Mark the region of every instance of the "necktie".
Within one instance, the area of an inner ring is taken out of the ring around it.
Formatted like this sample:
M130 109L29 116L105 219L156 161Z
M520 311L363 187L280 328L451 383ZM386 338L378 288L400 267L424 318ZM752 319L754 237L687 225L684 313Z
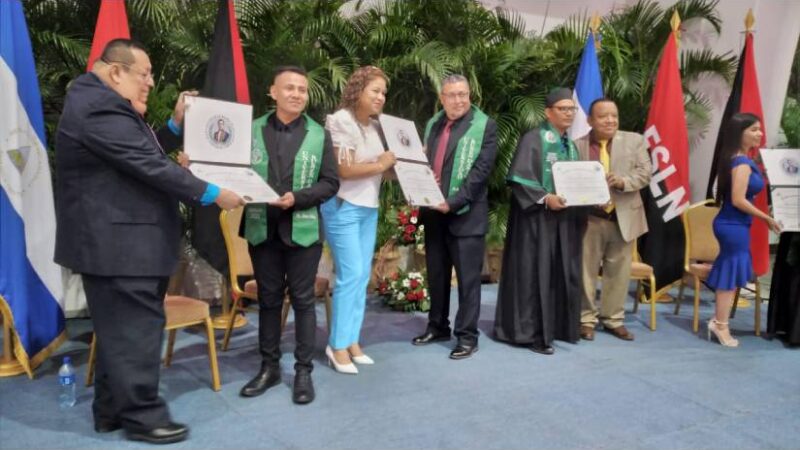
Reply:
M445 156L449 140L451 128L454 122L448 120L438 142L433 167L434 172L441 183L442 170Z
M610 156L607 148L608 140L600 140L599 143L599 158L602 165L606 174L610 173ZM613 203L608 206L604 208L605 212L610 214L614 209Z

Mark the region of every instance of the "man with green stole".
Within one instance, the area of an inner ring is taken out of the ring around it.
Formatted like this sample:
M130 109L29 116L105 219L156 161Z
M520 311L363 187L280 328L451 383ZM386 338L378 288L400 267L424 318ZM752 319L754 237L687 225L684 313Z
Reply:
M295 319L295 376L293 388L293 402L300 404L310 403L316 397L311 377L316 327L314 283L322 250L320 230L319 205L336 194L339 184L330 136L322 126L303 113L308 101L308 82L306 73L301 67L283 66L276 69L269 95L277 102L275 110L253 121L251 166L282 197L268 205L247 205L239 234L247 240L258 288L259 312L259 348L262 359L261 371L240 390L243 397L258 396L281 381L280 360L281 312L285 289L288 288Z
M551 91L546 97L546 122L538 128L531 130L520 138L507 178L512 194L503 261L503 272L498 291L494 330L497 339L514 344L528 346L532 351L547 355L553 354L552 340L557 339L574 343L578 341L582 294L582 237L586 226L587 212L586 207L570 207L555 193L552 174L552 164L557 161L573 161L582 159L575 145L567 135L577 109L570 89L561 88Z
M425 248L431 306L426 332L412 340L413 345L423 345L438 341L449 340L451 331L449 322L451 275L454 266L458 283L459 305L455 320L454 333L458 343L450 355L450 359L465 359L478 350L478 320L480 311L481 275L488 221L487 181L493 167L496 151L496 123L469 101L470 89L466 78L460 75L451 75L443 80L440 95L443 110L430 119L426 128L425 141L429 161L439 182L446 201L437 207L423 209L421 219L425 227Z

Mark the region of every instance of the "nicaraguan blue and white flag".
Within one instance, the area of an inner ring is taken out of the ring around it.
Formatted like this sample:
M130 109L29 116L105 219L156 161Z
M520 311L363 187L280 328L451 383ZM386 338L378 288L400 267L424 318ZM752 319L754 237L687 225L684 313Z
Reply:
M14 354L29 375L64 339L64 317L62 305L62 269L53 262L56 227L52 186L45 141L45 129L40 95L31 44L21 2L17 0L0 0L0 298L0 305L5 316L10 312L14 334Z
M589 32L583 52L577 75L575 87L573 93L573 99L578 107L573 124L570 129L570 138L575 139L580 138L589 132L591 128L588 124L587 119L591 103L595 100L603 97L603 92L601 75L595 47L595 40L592 32Z

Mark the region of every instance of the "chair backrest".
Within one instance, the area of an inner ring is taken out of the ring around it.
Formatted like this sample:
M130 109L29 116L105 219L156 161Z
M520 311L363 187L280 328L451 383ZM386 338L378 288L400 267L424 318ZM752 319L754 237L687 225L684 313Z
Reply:
M247 241L238 235L238 232L244 209L242 206L229 212L224 210L220 214L220 224L226 247L229 263L229 272L231 288L239 294L243 291L238 282L238 277L243 276L252 277L254 272L249 254Z
M716 258L719 252L719 245L713 233L713 221L719 212L720 208L715 206L713 200L707 200L692 205L684 211L682 217L685 233L686 248L685 255L685 265L688 265L691 261L713 262Z

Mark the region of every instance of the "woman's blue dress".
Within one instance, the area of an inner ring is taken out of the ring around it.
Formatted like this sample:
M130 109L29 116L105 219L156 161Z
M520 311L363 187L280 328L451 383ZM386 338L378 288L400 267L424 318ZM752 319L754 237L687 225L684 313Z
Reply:
M721 210L713 222L713 230L720 247L720 251L707 280L708 285L715 290L734 290L739 287L745 286L752 278L753 273L750 249L750 228L752 221L752 217L738 209L731 203L731 191L724 194ZM740 165L745 164L749 165L752 171L749 178L746 194L746 198L752 202L754 197L765 187L764 179L759 169L753 161L744 156L735 156L731 162L731 170Z

